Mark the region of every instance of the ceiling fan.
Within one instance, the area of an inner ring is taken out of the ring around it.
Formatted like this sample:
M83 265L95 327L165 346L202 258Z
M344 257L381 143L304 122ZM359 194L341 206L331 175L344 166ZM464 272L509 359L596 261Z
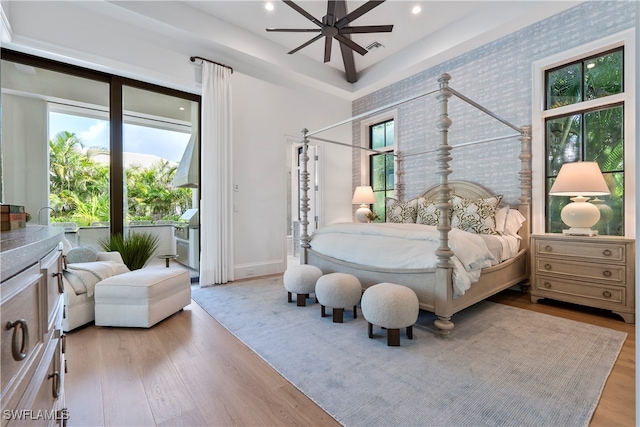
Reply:
M327 13L320 21L292 1L288 0L282 1L315 24L319 28L300 29L266 28L267 32L320 32L316 36L287 53L292 54L325 36L324 63L329 62L331 58L332 39L338 40L340 46L348 82L354 83L357 79L353 56L353 50L364 56L369 51L351 40L350 34L391 32L394 25L348 26L351 22L383 3L386 0L370 0L349 14L346 10L346 2L342 0L328 0L327 5Z

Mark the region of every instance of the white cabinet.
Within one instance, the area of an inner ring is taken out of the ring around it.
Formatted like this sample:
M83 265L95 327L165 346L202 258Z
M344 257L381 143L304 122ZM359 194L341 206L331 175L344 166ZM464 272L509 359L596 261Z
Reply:
M64 399L64 377L66 365L64 355L64 336L62 332L63 301L59 279L61 271L61 246L56 239L52 239L53 247L38 248L44 253L37 254L36 261L27 257L23 269L7 278L1 283L0 309L0 345L1 385L0 398L2 410L2 426L25 425L65 425L67 416ZM4 245L1 256L10 258L12 254L9 250L21 248L8 248ZM17 264L11 262L12 268Z

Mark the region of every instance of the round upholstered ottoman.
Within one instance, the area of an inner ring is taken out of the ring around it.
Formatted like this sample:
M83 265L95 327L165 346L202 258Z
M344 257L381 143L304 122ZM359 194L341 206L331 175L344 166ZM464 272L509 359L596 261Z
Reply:
M318 267L310 265L299 265L288 268L285 272L283 278L284 286L288 293L288 302L292 302L292 293L297 294L297 306L305 306L310 293L315 293L316 281L322 276L322 272Z
M399 330L406 327L407 338L412 339L412 326L417 320L419 312L419 304L418 299L414 291L407 287L391 283L381 283L372 286L366 289L362 296L361 303L362 314L368 323L368 330L369 338L373 338L373 324L387 329L387 344L390 346L400 346L400 341Z
M357 319L357 305L360 300L362 293L362 289L360 281L353 275L342 273L330 273L319 278L316 283L315 293L318 301L321 305L321 316L325 318L325 307L332 307L333 323L342 323L344 308L353 307L353 317Z

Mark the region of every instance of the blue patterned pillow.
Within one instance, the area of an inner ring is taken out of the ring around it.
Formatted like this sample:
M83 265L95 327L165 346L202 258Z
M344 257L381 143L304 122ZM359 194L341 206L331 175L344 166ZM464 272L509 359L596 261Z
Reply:
M97 260L97 250L91 247L85 246L80 246L69 250L66 255L66 262L69 264L75 263L94 262Z

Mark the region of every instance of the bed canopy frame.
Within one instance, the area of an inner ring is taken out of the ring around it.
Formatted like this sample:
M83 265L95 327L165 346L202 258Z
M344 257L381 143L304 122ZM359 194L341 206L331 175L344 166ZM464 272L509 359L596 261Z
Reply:
M451 195L459 183L448 179L452 171L449 164L453 159L451 153L452 148L518 137L521 145L519 157L520 163L519 179L520 183L519 210L527 220L520 231L521 241L521 263L525 271L524 275L528 278L528 262L524 252L528 251L530 230L532 173L531 168L531 125L519 126L513 124L455 90L449 86L451 76L445 73L438 77L439 89L418 94L355 116L318 130L311 132L306 129L301 130L303 137L300 158L300 248L300 263L308 264L308 255L311 248L308 228L309 196L308 147L310 139L380 153L378 150L321 138L314 135L336 127L429 95L435 94L439 104L439 114L437 125L440 138L439 146L432 150L404 155L400 153L395 154L398 164L397 173L399 177L395 190L398 198L404 199L404 184L402 180L402 165L404 158L416 155L436 153L437 172L439 184L427 193L433 197L440 212L440 221L437 227L439 234L439 246L436 251L437 262L435 280L449 283L453 266L451 258L454 254L449 245L449 233L451 226L448 212L452 208ZM449 118L448 103L452 95L516 131L516 134L464 143L453 146L449 144L449 130L453 121ZM447 333L454 327L450 320L451 314L476 302L462 303L456 307L449 289L435 290L436 294L447 293L439 302L420 306L435 312L438 318L435 323L442 333ZM485 290L477 300L485 298L491 294Z

